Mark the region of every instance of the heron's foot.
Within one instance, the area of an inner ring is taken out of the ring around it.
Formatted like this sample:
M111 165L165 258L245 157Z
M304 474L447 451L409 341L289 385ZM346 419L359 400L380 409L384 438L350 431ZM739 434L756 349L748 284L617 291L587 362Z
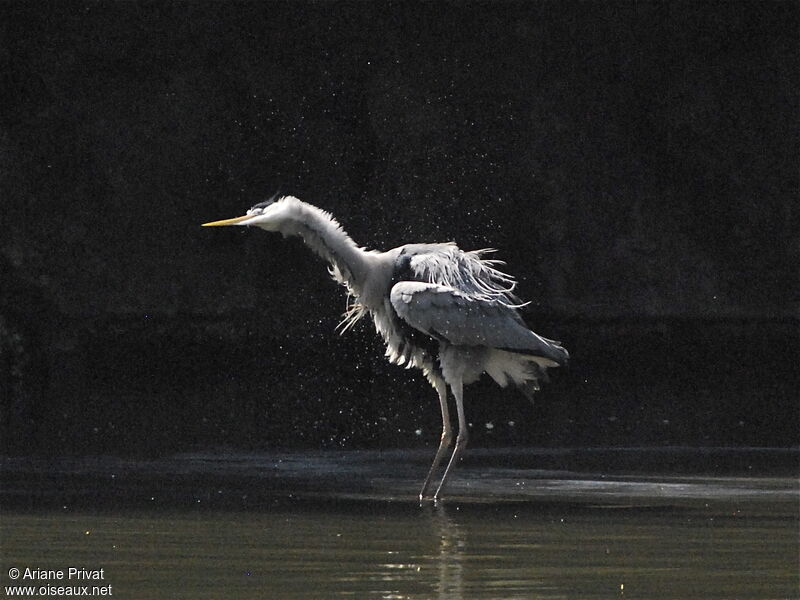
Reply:
M432 497L428 492L427 486L420 491L418 498L420 506L424 505L426 501L431 501L435 503L438 499L435 494Z
M429 478L427 478L424 483L423 486L418 495L418 499L421 506L428 497L428 491L430 484Z
M440 503L441 499L436 496L425 496L419 495L419 507L423 507L430 504L436 506Z
M426 502L430 502L435 505L441 500L439 494L441 490L441 486L432 494L429 493L429 489L430 485L426 485L419 493L418 498L420 506L423 506Z

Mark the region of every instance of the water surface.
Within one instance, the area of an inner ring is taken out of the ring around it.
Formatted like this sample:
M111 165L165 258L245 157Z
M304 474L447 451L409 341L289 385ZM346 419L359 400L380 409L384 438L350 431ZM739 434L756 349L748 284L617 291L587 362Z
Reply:
M66 569L73 566L104 570L104 584L113 586L113 596L125 598L515 598L523 599L590 598L799 598L797 481L792 471L796 455L738 457L733 462L740 466L721 475L702 474L703 468L684 469L683 473L633 473L628 467L610 473L526 468L536 463L552 465L553 455L493 451L473 454L456 479L449 500L420 507L413 498L427 453L290 453L263 455L194 454L147 462L103 458L47 461L8 459L3 462L2 561L2 585L9 585L9 568ZM771 473L763 473L765 464L779 465ZM654 460L653 455L640 457L639 465ZM577 467L574 455L564 466Z

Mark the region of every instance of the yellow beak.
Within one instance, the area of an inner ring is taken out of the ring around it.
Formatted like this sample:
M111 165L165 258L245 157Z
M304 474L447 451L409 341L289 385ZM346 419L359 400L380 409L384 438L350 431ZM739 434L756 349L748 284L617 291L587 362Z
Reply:
M206 227L217 226L225 226L234 225L251 218L255 215L245 215L239 217L216 221L205 223L200 226Z

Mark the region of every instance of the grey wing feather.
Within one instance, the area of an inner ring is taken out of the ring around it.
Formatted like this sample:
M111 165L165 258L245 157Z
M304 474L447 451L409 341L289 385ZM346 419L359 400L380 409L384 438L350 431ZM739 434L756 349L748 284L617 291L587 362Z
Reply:
M479 346L501 349L544 357L554 362L553 366L565 363L568 357L566 351L555 343L539 336L526 327L513 308L501 302L474 297L453 288L432 283L401 281L391 288L390 301L398 316L415 329L454 345Z

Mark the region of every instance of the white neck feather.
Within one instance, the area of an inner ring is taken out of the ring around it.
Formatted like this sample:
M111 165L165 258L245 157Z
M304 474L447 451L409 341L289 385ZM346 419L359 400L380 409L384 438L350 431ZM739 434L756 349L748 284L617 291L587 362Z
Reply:
M285 235L299 235L313 251L331 264L333 275L351 290L357 293L361 290L366 278L368 252L357 246L330 213L292 197L287 197L280 201L286 204L284 217L279 226L279 231Z

